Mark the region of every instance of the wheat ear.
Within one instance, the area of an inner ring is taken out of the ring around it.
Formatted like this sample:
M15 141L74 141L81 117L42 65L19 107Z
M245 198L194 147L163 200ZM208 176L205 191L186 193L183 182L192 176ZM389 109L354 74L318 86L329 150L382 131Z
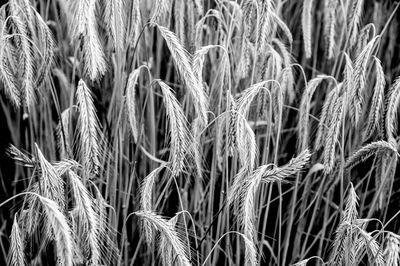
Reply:
M355 260L355 249L356 233L353 227L358 217L357 204L358 206L358 198L354 188L351 183L347 198L344 212L340 223L336 232L335 238L331 252L329 261L328 265L332 266L347 265L353 265Z
M70 116L71 110L72 109L68 108L61 113L61 118L58 124L56 129L57 141L57 146L59 153L61 159L69 159L72 154L71 144L70 127Z
M162 236L165 240L163 243L171 246L173 251L173 256L169 259L173 259L173 261L168 261L165 265L178 265L183 266L183 265L187 266L191 265L187 255L187 251L185 250L185 246L181 238L174 228L174 225L160 216L153 213L154 212L148 212L140 211L135 213L140 219L148 221L148 224L156 230L159 231ZM160 247L161 251L164 247Z
M320 84L327 76L320 75L313 79L309 81L306 88L303 93L299 109L299 113L298 134L299 138L298 143L298 150L304 150L308 146L309 130L309 121L310 107L310 103L316 89Z
M77 40L82 36L83 48L84 73L92 80L97 80L106 72L106 63L104 54L97 30L97 24L95 12L96 12L96 0L87 0L83 1L79 0L68 1L71 12L70 27L70 34L73 39Z
M350 109L353 115L353 120L356 126L357 125L361 115L363 102L363 93L365 89L365 85L366 81L365 82L367 71L367 64L372 52L375 42L377 38L376 37L371 40L356 59L354 66L353 79L352 86L349 92L349 97L351 102Z
M139 77L140 71L140 69L135 69L135 70L131 72L128 78L128 80L126 88L126 98L125 105L126 103L127 114L132 134L133 137L135 142L138 140L138 126L136 110L136 88L137 81Z
M29 110L35 102L34 79L33 81L34 71L34 66L33 53L32 48L30 42L31 40L28 36L27 30L23 22L20 18L18 14L20 13L20 7L15 2L11 1L10 6L11 15L9 18L15 32L16 37L17 41L16 43L17 49L19 53L19 60L22 64L21 87L21 94L24 105L28 106Z
M387 138L389 141L395 138L396 130L398 124L397 116L398 118L397 112L400 101L400 77L397 77L393 84L392 85L389 90L388 95L386 106L386 116L385 123Z
M340 127L343 121L343 107L345 103L344 95L342 95L336 99L335 103L333 103L332 112L330 122L328 126L329 128L326 135L325 145L324 152L324 169L326 173L330 173L334 168L336 152L336 143L337 143L340 131Z
M379 243L371 235L371 234L360 228L358 230L359 235L362 240L361 248L358 249L362 250L363 248L367 250L368 257L370 265L383 266L388 265L385 261L382 249ZM357 251L356 254L358 253Z
M348 168L355 166L357 164L366 160L371 156L375 154L378 154L382 152L386 152L386 151L390 153L397 154L398 155L396 148L392 143L382 140L374 142L373 142L366 145L362 147L353 154L346 162L345 167Z
M80 80L76 92L76 96L79 114L78 119L78 131L79 137L78 148L80 156L80 159L85 170L85 179L89 173L96 175L100 172L101 140L102 141L100 128L100 124L98 120L90 89L87 86L83 80Z
M338 86L331 90L331 91L327 96L324 102L318 126L317 137L316 135L315 145L314 149L317 150L321 148L326 138L327 132L328 134L328 130L327 128L330 123L330 122L335 105L339 96L340 87Z
M324 11L323 13L324 17L323 21L324 25L324 34L327 50L327 58L329 59L333 58L334 54L335 43L336 23L336 9L338 2L339 1L333 0L325 0L324 3Z
M398 266L400 265L400 236L396 234L392 233L390 233L386 236L385 247L385 248L383 252L384 258L387 264L387 265Z
M166 110L167 116L169 120L170 136L171 140L170 147L170 161L172 164L172 175L175 176L179 174L184 168L186 155L192 155L191 146L193 138L189 130L187 125L187 121L180 104L175 97L172 92L170 87L162 81L158 81L163 94L164 95L163 100Z
M140 201L141 209L145 212L151 212L152 209L153 211L153 202L152 198L153 192L153 188L155 181L155 179L165 167L165 165L162 165L157 168L153 170L150 174L145 177L142 183L140 190ZM142 223L142 229L144 233L147 243L150 246L153 240L153 236L154 234L153 229L147 220L143 220Z
M355 43L357 39L358 32L360 21L361 23L361 18L364 0L352 0L348 2L350 10L348 17L349 26L350 32L349 41L350 39L350 44L352 47Z
M85 246L83 248L86 258L90 261L91 265L98 265L101 260L101 243L99 234L100 234L98 225L99 223L99 216L95 211L93 206L94 204L94 200L90 193L84 185L78 176L72 171L68 171L68 174L72 189L75 205L76 210L77 226L77 234L82 237Z
M196 77L193 71L192 64L192 60L190 55L173 32L170 31L166 28L157 24L156 24L170 51L176 67L180 76L191 95L194 102L197 115L201 117L203 124L206 125L207 123L207 117L208 103L207 96L200 81Z
M309 151L305 150L295 158L285 165L274 169L270 169L270 165L265 165L259 167L247 177L245 177L245 181L239 193L240 194L239 201L240 199L239 208L240 208L239 215L239 221L244 231L245 236L252 242L256 242L254 236L255 232L254 217L255 217L254 210L254 203L255 195L261 181L262 182L269 183L282 180L297 173L302 170L309 161L311 155ZM246 265L257 265L257 255L252 248L246 246Z
M41 188L40 194L47 198L56 202L60 206L61 210L64 210L66 206L64 192L64 182L60 176L58 175L56 170L53 165L50 164L46 159L39 148L35 142L35 148L37 156L36 155L37 160L40 170L41 176L39 180L40 184L40 190Z
M73 241L71 229L66 218L62 213L57 203L54 201L44 197L37 195L37 199L38 198L42 205L47 219L46 220L48 224L51 228L54 235L56 245L57 257L57 261L58 265L69 266L73 266L74 243Z
M376 82L374 88L374 92L372 96L372 101L367 122L367 125L364 131L364 139L367 139L372 136L373 133L381 128L380 125L382 120L384 104L384 91L386 83L385 77L381 63L379 59L375 57L374 57L376 76Z
M104 1L103 13L104 17L103 19L107 26L108 32L111 37L113 41L114 46L116 50L120 50L124 48L125 38L125 12L124 14L125 6L125 0L117 0L109 1Z
M25 252L25 242L20 227L18 223L17 215L15 215L10 238L10 246L8 256L8 265L13 266L20 266L27 265L26 261Z
M302 25L303 35L304 47L305 53L307 58L310 58L312 55L312 48L311 44L312 40L312 12L313 4L314 0L305 0L303 1L302 20Z

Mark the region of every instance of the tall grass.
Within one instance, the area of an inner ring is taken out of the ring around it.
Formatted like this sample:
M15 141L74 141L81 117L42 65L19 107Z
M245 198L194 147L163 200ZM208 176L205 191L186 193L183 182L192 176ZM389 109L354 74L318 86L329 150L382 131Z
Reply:
M392 1L334 0L313 1L255 0L154 0L68 0L9 0L0 7L0 121L2 138L0 142L0 265L342 265L400 265L399 187L398 168L400 142L398 116L400 101L398 3Z

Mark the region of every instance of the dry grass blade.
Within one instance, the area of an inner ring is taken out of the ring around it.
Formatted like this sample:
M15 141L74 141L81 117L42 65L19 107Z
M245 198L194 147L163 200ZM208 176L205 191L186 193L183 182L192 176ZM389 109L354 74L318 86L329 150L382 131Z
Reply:
M174 228L174 225L160 216L155 214L152 212L146 212L140 211L134 213L141 219L148 221L149 225L159 232L165 240L164 243L166 245L170 245L173 251L173 255L169 258L174 260L168 261L165 265L178 265L182 266L184 265L188 266L191 265L187 255L188 254L181 238ZM160 247L161 250L166 247Z
M79 114L78 119L78 126L79 141L78 148L82 165L86 172L84 177L88 179L89 172L96 176L100 171L101 142L102 140L100 126L97 116L90 89L86 85L84 81L80 79L76 92L76 96Z
M176 176L184 169L186 157L187 155L192 156L191 146L193 138L189 130L187 125L187 121L180 104L175 97L172 92L170 87L162 81L157 81L161 89L164 96L163 101L165 105L167 116L169 120L170 136L171 140L170 147L170 160L169 160L172 164L172 175Z

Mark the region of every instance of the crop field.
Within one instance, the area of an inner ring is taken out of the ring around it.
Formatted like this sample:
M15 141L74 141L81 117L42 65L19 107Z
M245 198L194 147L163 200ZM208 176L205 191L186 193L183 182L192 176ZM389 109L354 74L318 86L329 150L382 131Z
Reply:
M0 0L0 265L90 266L175 265L211 266L234 265L354 266L359 265L400 266L400 117L400 2L385 0Z

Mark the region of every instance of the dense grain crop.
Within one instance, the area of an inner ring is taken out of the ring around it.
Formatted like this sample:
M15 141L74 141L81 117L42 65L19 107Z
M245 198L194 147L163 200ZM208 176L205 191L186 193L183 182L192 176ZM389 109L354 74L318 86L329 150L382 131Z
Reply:
M400 266L400 175L399 168L400 136L399 123L400 91L400 3L389 0L300 0L296 1L278 0L0 0L0 265L125 265L298 265L382 265Z

